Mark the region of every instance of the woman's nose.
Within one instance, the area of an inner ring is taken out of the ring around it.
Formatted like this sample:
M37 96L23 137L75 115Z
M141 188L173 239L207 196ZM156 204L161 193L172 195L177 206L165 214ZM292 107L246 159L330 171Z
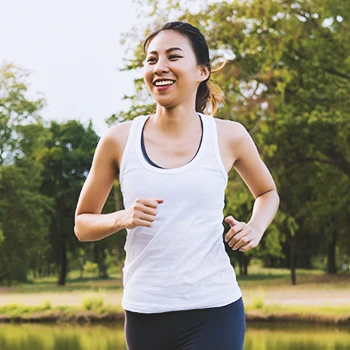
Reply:
M169 71L169 69L164 59L159 59L157 63L155 65L153 71L154 74L158 74L158 75Z

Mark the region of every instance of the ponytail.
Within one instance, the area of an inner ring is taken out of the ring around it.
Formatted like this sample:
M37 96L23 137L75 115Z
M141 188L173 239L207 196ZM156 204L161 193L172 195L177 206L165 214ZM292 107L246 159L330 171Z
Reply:
M209 114L209 113L213 116L215 115L218 105L223 102L225 98L222 89L217 85L211 82L208 77L208 79L200 83L197 91L196 100L196 111L202 113ZM219 72L225 65L226 61L220 66L216 69L211 71L213 73Z

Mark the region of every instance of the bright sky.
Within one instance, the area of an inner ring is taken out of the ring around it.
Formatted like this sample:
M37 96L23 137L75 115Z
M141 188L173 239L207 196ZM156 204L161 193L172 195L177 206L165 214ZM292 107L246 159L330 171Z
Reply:
M120 34L128 31L138 22L135 6L131 0L59 0L54 1L40 0L0 0L0 63L11 62L31 72L29 79L31 93L39 92L44 95L47 105L42 114L45 120L65 121L69 119L77 119L84 123L91 119L97 133L101 135L107 128L105 121L111 114L127 109L129 103L121 100L122 96L133 92L133 74L118 72L126 56L126 48L119 44Z

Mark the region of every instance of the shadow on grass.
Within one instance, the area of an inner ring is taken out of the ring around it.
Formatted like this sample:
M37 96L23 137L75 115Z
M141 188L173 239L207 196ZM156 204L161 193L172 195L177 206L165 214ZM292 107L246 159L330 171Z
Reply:
M281 279L287 279L290 277L285 274L268 274L264 275L260 274L250 274L248 275L238 275L237 277L238 281L249 281L253 282L260 281L274 280Z

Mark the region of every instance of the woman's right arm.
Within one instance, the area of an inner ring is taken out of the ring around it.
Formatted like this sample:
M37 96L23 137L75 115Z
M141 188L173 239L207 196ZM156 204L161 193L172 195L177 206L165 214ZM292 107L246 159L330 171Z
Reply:
M119 211L106 214L100 214L113 185L115 178L118 174L118 165L129 133L130 123L123 124L110 128L100 140L97 146L90 171L81 191L75 214L75 226L74 230L76 235L80 241L93 241L101 239L110 235L122 229L123 225L122 221L123 211Z
M136 199L130 208L125 209L106 214L101 214L102 209L111 190L116 176L118 175L118 171L121 159L129 133L131 122L125 122L109 129L106 134L102 137L96 149L91 169L83 186L78 202L75 214L75 226L74 230L76 235L80 241L94 241L102 239L124 228L130 229L139 226L151 227L157 212L157 207L163 200L156 198L144 198Z

